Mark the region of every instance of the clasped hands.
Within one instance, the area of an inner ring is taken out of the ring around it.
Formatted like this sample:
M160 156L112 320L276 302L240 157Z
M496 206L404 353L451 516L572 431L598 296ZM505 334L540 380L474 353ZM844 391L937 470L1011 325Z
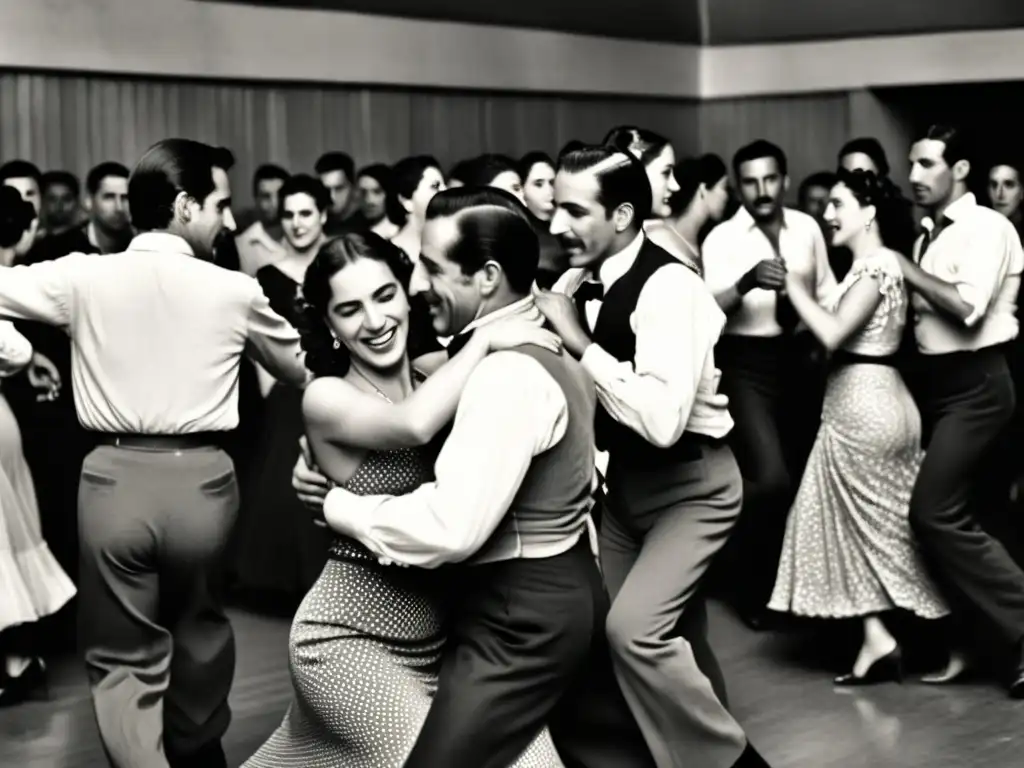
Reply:
M807 288L814 278L811 271L792 268L780 257L762 260L741 277L737 284L737 288L740 294L744 295L756 288L784 293L789 292L794 285L800 288Z

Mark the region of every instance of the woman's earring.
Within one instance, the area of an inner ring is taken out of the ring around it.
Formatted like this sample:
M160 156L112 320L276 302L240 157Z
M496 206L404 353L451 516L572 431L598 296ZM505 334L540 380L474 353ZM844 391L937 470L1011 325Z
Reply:
M872 228L873 224L873 220L869 220L865 225L865 231L870 231Z
M340 340L336 337L334 337L332 345L334 350L338 350L341 348L341 344Z

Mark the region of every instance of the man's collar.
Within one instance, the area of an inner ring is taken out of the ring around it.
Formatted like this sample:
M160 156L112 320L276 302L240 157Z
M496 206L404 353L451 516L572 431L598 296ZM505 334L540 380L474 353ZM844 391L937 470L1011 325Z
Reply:
M187 256L194 256L194 252L187 242L180 236L165 232L146 232L137 235L133 238L128 248L129 251L146 252L176 253Z
M742 205L734 215L732 220L745 229L750 230L754 229L758 224L750 212ZM784 205L781 209L781 221L783 229L788 227L788 210Z
M971 211L978 207L976 196L972 192L968 192L947 206L940 217L944 225L947 225L966 215ZM933 217L929 216L924 216L921 221L921 228L930 233L935 229L936 223Z
M606 291L632 267L644 243L645 237L642 229L631 242L625 248L603 260L599 267L597 276Z
M515 319L530 322L534 322L538 325L543 324L543 317L535 303L532 295L528 295L505 306L497 309L470 322L459 335L468 334L477 328L481 326L509 319Z

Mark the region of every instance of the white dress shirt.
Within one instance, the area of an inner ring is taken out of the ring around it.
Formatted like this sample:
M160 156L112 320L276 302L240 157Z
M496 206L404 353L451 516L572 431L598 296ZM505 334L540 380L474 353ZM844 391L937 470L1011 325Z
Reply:
M379 557L408 565L430 568L471 558L482 547L503 520L534 458L557 444L565 435L568 423L568 405L561 387L535 358L507 350L489 355L473 371L460 400L452 429L435 463L435 480L404 496L360 496L338 487L328 493L324 503L324 516L337 532L355 537ZM473 322L467 329L512 318L540 323L544 322L531 296ZM500 559L551 557L568 550L580 539L579 534L552 547L526 548L473 562L478 563Z
M755 220L745 208L740 208L732 218L718 225L709 233L702 246L705 281L714 296L732 287L750 270L762 261L776 258L776 253L767 236L759 229ZM780 256L790 269L815 275L817 299L820 303L836 288L837 283L828 261L827 247L818 224L810 215L784 207L778 246ZM775 317L777 292L755 287L742 297L740 304L727 318L724 333L734 335L761 337L776 337L783 332Z
M946 208L944 215L950 222L939 232L921 257L924 235L915 244L915 257L923 271L955 286L961 298L973 308L973 312L962 324L937 310L917 291L912 294L916 338L921 353L940 354L981 349L1010 341L1018 335L1016 304L1024 260L1020 238L1013 224L1005 216L978 204L974 194L967 193ZM930 234L934 228L934 223L927 217L921 225Z
M186 241L166 233L145 233L134 238L126 252L108 255L76 254L30 266L19 266L0 271L0 317L33 320L65 328L72 342L71 376L78 418L86 429L115 433L170 434L230 430L238 425L238 370L245 350L281 379L301 386L307 378L296 330L272 310L259 284L252 278L195 258Z
M0 321L0 378L12 376L20 371L30 363L33 355L33 349L31 343L15 327L10 321Z
M580 362L595 380L599 402L615 420L629 427L657 447L672 447L686 431L718 438L727 434L733 426L726 395L717 393L720 372L715 368L713 351L726 319L701 277L686 266L672 263L661 268L642 288L630 325L636 337L635 362L621 362L594 343L588 346ZM645 240L642 233L625 249L601 262L599 277L605 292L632 267ZM563 274L552 290L572 295L588 277L588 272L576 267ZM591 331L595 326L602 303L598 300L588 301L584 308Z

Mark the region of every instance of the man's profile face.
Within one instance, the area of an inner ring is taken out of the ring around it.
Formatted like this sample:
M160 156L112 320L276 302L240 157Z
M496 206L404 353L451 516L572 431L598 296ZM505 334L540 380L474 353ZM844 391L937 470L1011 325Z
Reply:
M560 169L556 174L554 185L554 199L555 209L551 221L551 233L557 237L568 255L571 267L596 267L612 250L618 233L614 219L599 200L601 188L599 180L594 172L584 171L573 174Z
M761 157L744 162L739 166L737 184L743 205L756 221L769 221L775 218L781 209L787 184L787 177L782 173L777 160L773 157Z
M912 145L909 158L911 166L909 178L914 199L917 204L927 207L939 206L950 198L955 180L954 171L948 164L945 158L945 142L929 139L922 139Z
M228 175L223 169L214 167L212 172L214 189L201 204L193 201L189 202L191 218L185 226L187 234L186 238L199 258L212 259L214 252L214 244L224 230L234 231L236 227L231 210L231 193Z
M466 326L479 316L483 303L483 297L479 289L478 274L468 275L464 273L461 265L449 259L447 255L461 237L455 216L426 220L422 234L421 252L410 282L410 295L422 295L428 305L434 329L438 336L453 336L462 332Z

